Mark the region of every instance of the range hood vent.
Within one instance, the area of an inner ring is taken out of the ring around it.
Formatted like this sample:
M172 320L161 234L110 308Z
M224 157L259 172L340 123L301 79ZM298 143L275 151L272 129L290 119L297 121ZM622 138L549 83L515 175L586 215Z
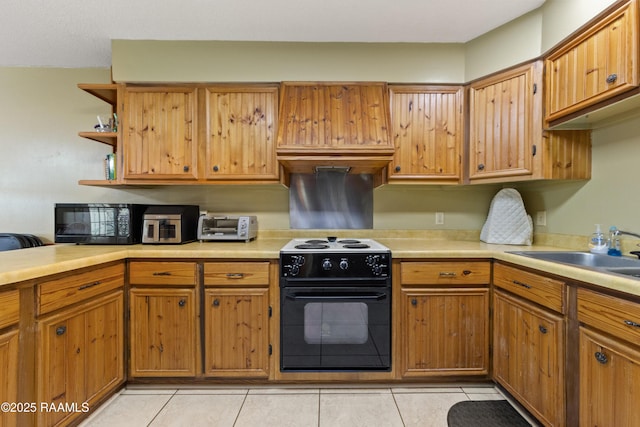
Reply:
M315 173L317 167L348 167L351 174L372 174L385 175L387 166L392 159L394 150L390 135L389 101L386 83L317 83L285 82L281 84L280 109L277 142L277 158L287 173Z

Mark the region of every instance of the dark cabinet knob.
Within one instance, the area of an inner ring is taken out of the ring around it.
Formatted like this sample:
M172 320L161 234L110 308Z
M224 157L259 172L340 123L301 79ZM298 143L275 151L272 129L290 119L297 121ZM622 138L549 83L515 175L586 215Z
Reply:
M214 299L213 304L213 306L217 307L221 304L220 303L219 299L215 298L217 299Z
M61 326L57 328L56 329L56 335L61 336L59 335L63 335L66 331L66 326Z
M400 172L401 170L401 166L396 166L395 168L395 172Z
M188 166L184 166L183 169L184 172L189 172L190 167Z
M617 74L610 74L608 77L607 75L606 82L609 84L615 83L617 80Z
M213 170L214 172L218 172L219 171L219 167L220 166L217 165L213 166Z
M184 307L186 305L186 301L185 299L181 299L178 303L178 304L180 307Z
M417 299L413 298L411 301L411 305L416 306L417 306Z
M602 364L606 364L608 362L608 358L605 353L601 352L596 352L594 355L597 361Z
M548 331L546 327L542 325L539 325L539 330L542 334L546 334Z
M481 171L485 169L485 165L483 164L479 164L477 168Z

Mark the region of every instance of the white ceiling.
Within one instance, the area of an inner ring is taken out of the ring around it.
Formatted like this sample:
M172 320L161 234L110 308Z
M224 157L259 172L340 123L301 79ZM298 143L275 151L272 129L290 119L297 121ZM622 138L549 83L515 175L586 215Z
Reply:
M354 42L466 42L543 5L544 0L281 0L1 0L0 17L0 66L107 67L111 64L111 39L285 41Z

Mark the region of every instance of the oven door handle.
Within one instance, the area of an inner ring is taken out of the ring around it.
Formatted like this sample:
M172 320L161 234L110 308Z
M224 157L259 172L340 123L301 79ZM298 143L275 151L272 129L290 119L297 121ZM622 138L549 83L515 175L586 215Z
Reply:
M388 295L385 293L381 293L361 295L321 295L303 294L290 293L285 295L287 299L300 301L303 300L311 300L315 301L320 300L375 300L377 301L385 299Z

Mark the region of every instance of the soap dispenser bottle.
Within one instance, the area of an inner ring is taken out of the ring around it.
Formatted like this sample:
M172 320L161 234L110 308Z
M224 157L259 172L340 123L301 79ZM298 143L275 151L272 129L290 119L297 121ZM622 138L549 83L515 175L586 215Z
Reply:
M613 256L620 256L622 255L620 247L620 242L619 233L617 227L611 225L609 232L609 244L607 254Z
M608 254L608 247L606 238L601 230L601 224L595 224L595 232L591 236L589 243L590 252L600 254Z

